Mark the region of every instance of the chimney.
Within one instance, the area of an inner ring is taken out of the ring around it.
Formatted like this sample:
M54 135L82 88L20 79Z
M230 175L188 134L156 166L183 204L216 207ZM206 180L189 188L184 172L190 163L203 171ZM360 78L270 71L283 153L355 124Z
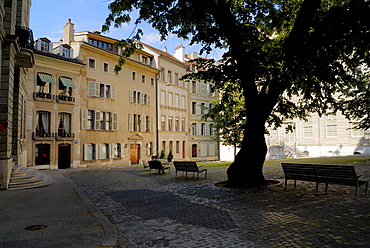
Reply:
M178 46L177 45L175 52L173 56L177 59L181 61L181 62L185 62L185 48L183 44L182 44Z
M68 21L64 27L63 34L63 43L66 44L70 45L74 40L74 25L75 24L71 23L71 19L68 19Z
M163 50L166 54L168 51L166 45Z

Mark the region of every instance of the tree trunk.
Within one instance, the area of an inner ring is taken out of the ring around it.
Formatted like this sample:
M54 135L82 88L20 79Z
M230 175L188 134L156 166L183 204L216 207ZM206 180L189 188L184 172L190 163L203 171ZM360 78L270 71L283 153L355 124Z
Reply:
M240 150L236 156L235 160L230 166L227 171L228 179L228 187L242 188L249 187L255 187L263 185L266 185L266 181L263 175L263 166L267 152L267 148L265 140L265 121L257 121L252 118L245 128L244 133L244 137L242 142L242 146Z

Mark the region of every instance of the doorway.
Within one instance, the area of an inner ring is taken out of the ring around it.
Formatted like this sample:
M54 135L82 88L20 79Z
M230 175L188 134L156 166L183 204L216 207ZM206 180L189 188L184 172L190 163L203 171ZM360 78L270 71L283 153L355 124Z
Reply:
M36 144L35 165L49 165L50 163L50 144Z
M197 157L197 146L198 145L194 144L192 146L192 157Z
M71 145L69 144L59 144L58 147L58 169L63 169L70 168L71 158Z
M139 164L140 154L140 144L130 144L130 160L131 164Z

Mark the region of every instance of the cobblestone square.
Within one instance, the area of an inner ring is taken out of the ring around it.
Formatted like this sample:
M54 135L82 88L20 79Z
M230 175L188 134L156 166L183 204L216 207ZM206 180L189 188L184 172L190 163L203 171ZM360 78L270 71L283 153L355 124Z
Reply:
M138 166L131 166L126 168L87 170L70 174L71 178L98 207L117 229L120 247L288 247L370 247L370 199L364 199L364 188L361 187L359 200L355 200L354 187L335 185L329 185L328 194L315 195L315 184L305 182L297 182L297 188L293 189L292 183L288 184L288 190L284 191L283 180L284 176L278 166L266 166L265 178L279 180L280 184L251 189L231 189L218 187L214 184L226 180L226 167L209 167L209 178L196 180L191 177L185 178L179 172L176 178L174 171L165 175L153 173ZM366 166L360 169L368 170Z

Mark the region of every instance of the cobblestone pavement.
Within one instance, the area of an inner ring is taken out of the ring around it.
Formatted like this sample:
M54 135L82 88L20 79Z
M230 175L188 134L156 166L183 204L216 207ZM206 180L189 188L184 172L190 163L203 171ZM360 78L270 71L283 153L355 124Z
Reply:
M213 186L217 183L225 180L226 167L210 168L207 179L184 178L180 172L176 178L174 171L167 175L156 174L140 167L132 167L106 170L88 170L71 174L70 177L112 222L116 226L120 247L232 247L370 247L370 199L363 199L363 188L361 188L359 201L354 199L354 187L329 185L328 195L315 195L313 183L297 182L297 189L293 189L292 184L288 184L288 190L284 191L282 171L274 168L264 173L266 178L281 180L280 184L254 189L230 189ZM366 171L370 166L364 167Z

